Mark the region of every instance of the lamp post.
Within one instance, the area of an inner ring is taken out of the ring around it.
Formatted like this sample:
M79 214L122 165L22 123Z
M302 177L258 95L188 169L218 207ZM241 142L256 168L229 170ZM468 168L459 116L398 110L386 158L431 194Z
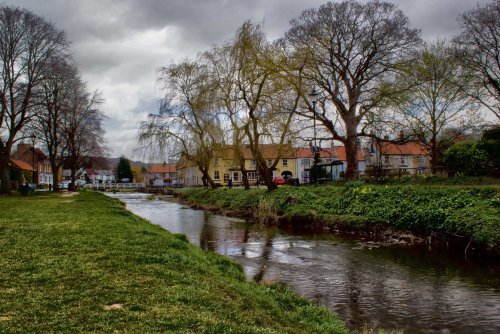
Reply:
M32 146L32 182L34 185L35 181L35 145L36 137L35 133L33 133L31 134Z
M315 87L313 87L310 94L309 95L311 101L313 105L313 144L311 147L311 151L313 152L314 156L314 177L315 183L317 186L318 182L318 172L319 154L320 150L317 144L316 131L316 104L318 100L319 93L316 91Z

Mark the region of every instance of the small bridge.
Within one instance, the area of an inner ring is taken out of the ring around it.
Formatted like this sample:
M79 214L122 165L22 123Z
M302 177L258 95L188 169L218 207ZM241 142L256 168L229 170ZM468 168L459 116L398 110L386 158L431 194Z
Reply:
M115 190L122 189L127 189L139 191L144 192L147 186L143 183L97 183L95 184L88 184L84 185L84 188L92 189L97 190L110 190L117 189Z
M174 189L170 187L162 186L149 186L145 188L145 192L148 193L158 195L168 195L173 196L174 193Z

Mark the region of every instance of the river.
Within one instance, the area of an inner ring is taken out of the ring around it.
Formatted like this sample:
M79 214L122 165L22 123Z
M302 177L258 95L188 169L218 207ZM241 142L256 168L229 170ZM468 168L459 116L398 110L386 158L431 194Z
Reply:
M273 281L283 282L298 294L326 305L340 316L350 328L358 329L366 324L372 328L382 328L410 333L500 333L500 264L473 262L441 255L432 254L422 249L395 247L379 247L370 242L342 239L327 233L323 234L292 233L278 229L250 223L244 220L215 215L201 210L193 210L177 203L146 199L144 194L117 193L108 195L124 201L130 211L172 232L185 234L191 242L208 251L212 251L229 257L243 266L246 276L258 282Z

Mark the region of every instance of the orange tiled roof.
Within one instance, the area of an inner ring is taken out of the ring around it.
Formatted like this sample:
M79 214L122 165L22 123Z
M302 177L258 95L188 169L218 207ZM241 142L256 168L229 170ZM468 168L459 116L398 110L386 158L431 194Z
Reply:
M385 143L381 143L380 146L381 150L380 151L382 155L426 155L430 152L424 147L420 143L410 142L409 143L401 144Z
M346 151L344 146L335 146L335 150L337 154L338 158L338 160L344 161L348 160L346 158ZM358 161L364 161L365 159L365 157L362 150L360 149L357 150L357 155Z
M176 171L176 165L172 163L167 163L163 164L152 164L150 167L150 173L175 173Z
M336 147L322 148L320 152L320 158L333 158L342 161L346 161L346 152L344 146L334 146ZM309 148L301 148L296 150L296 158L312 158L315 156ZM365 161L365 154L363 154L363 150L357 149L358 161Z
M23 170L32 171L34 170L32 166L32 165L29 164L23 161L11 158L11 162L19 168Z
M300 148L296 149L296 157L299 158L312 158L315 156L314 155L310 148ZM320 152L320 158L337 158L337 153L336 153L334 148L322 148Z
M259 147L264 159L274 159L278 154L278 145L270 144L260 144ZM228 145L221 149L217 150L214 155L216 158L220 158L228 160L234 160L236 154L235 149L233 145ZM245 160L253 160L254 158L249 146L250 145L242 145L241 148ZM289 146L284 146L282 153L282 158L294 158L295 154L293 149Z

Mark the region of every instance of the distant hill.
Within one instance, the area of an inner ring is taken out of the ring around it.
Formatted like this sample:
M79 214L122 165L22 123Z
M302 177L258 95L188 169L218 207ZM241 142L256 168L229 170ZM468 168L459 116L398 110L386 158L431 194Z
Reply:
M90 157L89 156L88 161L89 159L88 168L91 168L95 170L112 170L116 169L117 164L118 165L120 158L100 157ZM138 165L142 167L148 168L150 164L140 161L134 161L130 160L131 165L133 166Z

